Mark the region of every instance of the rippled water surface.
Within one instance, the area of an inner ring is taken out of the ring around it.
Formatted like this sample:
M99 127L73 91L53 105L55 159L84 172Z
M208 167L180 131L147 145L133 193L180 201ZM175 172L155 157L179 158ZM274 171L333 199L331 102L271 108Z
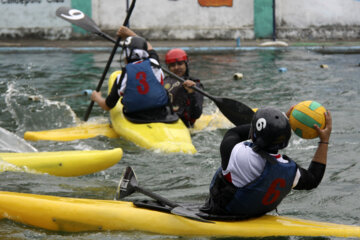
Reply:
M278 208L279 214L307 219L349 224L359 224L360 208L359 174L360 136L359 124L360 54L324 54L304 49L276 50L267 50L212 52L190 51L191 74L200 78L209 94L233 98L252 107L273 106L285 111L292 105L303 100L315 100L321 103L333 113L333 132L329 149L328 166L321 185L315 190L306 192L292 192ZM0 172L1 191L8 191L96 199L113 199L118 181L125 166L130 165L135 169L140 184L149 189L178 202L191 202L202 203L207 196L209 183L220 162L219 157L219 144L226 129L211 130L192 134L193 142L198 151L195 155L157 153L142 149L122 139L109 139L105 137L67 142L55 142L49 141L27 142L39 151L106 149L121 147L124 151L123 159L116 165L104 171L80 177L65 178L27 173ZM2 134L1 139L9 143L16 140L14 135L22 138L25 131L35 131L73 126L82 119L89 104L89 100L86 96L51 99L52 97L80 93L85 89L95 89L111 52L73 52L69 51L35 52L0 52L0 127L14 134ZM73 234L54 233L2 220L0 224L0 239L173 239L177 237L161 236L143 233L102 232ZM317 139L304 141L293 134L289 147L284 152L306 168L309 164L317 145ZM103 122L108 120L108 114L95 105L88 121ZM31 146L2 144L0 151L25 151ZM211 100L205 99L204 111L210 113L216 109ZM240 71L245 77L241 80L233 80L232 75ZM43 101L32 101L27 98L34 95L43 97ZM140 194L135 194L128 199L143 198ZM288 71L281 73L277 70L284 66ZM115 62L110 71L116 70L119 64ZM164 52L159 51L160 57L164 60ZM326 64L329 68L321 68L320 64ZM105 80L103 91L108 87Z

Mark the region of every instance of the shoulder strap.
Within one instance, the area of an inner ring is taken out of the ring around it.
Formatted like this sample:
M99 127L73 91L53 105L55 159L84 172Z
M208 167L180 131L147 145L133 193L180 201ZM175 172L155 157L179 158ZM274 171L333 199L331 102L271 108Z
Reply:
M123 67L121 70L121 76L120 74L119 84L117 85L119 89L120 89L124 76L126 72L126 67Z
M149 59L151 66L161 69L159 68L161 68L160 65L154 63L150 60Z

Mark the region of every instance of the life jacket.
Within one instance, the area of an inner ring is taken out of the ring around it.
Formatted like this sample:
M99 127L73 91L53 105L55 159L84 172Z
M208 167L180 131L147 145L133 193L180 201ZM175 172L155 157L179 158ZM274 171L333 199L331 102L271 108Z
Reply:
M150 64L150 60L146 60L132 63L126 65L127 79L126 87L124 91L122 102L124 106L124 111L129 113L149 109L165 106L168 102L168 96L166 91L163 86L159 82L154 74Z
M210 186L210 194L213 206L212 207L217 212L223 214L241 216L245 218L260 216L276 208L287 194L291 191L297 168L296 163L284 155L284 159L288 160L287 164L282 162L271 163L270 161L266 161L264 169L260 176L252 182L241 188L236 187L226 179L222 172L221 167L217 172L214 177Z

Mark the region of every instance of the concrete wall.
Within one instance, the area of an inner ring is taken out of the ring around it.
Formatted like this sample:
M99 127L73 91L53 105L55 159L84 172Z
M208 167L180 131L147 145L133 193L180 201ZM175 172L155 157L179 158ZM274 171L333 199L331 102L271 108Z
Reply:
M202 7L197 0L137 0L136 5L130 20L130 27L140 34L151 39L234 39L238 37L245 39L252 39L256 37L254 31L254 0L233 0L232 7ZM8 37L19 38L28 36L49 39L69 38L74 35L79 36L79 32L67 22L55 16L56 9L61 6L80 6L86 1L91 5L91 17L103 31L113 35L119 26L123 23L126 13L127 2L132 0L81 0L81 4L79 5L80 0L0 0L0 38ZM360 39L360 0L276 0L276 31L278 39L301 39L305 40L312 39Z
M314 0L276 0L276 6L277 35L279 38L292 39L358 39L360 38L360 0Z
M211 38L232 39L241 35L244 38L253 38L253 0L233 0L233 7L201 7L197 0L138 0L130 20L131 27L151 39L195 39ZM111 4L112 0L93 0L93 17L103 30L117 29L124 22L126 6L125 1L121 4Z
M55 13L56 9L60 6L66 5L70 6L72 0L0 0L0 37L20 38L26 36L41 38L55 39L68 37L71 33L71 29L67 23L56 18Z

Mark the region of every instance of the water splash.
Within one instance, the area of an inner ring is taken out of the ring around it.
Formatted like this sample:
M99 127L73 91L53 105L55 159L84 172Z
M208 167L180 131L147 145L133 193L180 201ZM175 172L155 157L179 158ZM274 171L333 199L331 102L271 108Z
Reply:
M11 171L12 172L21 172L35 174L43 174L43 173L38 172L32 169L27 168L26 166L22 166L20 167L13 164L9 163L5 161L0 157L0 173L3 172Z
M12 133L0 127L0 151L3 152L37 152L37 149L32 146L32 145L28 143L23 139Z
M6 109L11 115L17 126L17 131L24 132L27 130L37 130L59 128L64 127L77 122L77 116L70 106L64 102L52 100L49 100L43 97L40 97L40 101L36 102L29 102L29 95L25 89L18 88L14 82L9 82L5 96Z

